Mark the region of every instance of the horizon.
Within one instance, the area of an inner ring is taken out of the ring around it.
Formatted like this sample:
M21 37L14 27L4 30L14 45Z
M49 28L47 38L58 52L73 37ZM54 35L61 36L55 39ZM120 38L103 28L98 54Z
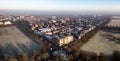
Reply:
M120 61L120 6L120 0L0 0L0 61L116 61Z
M72 11L57 11L43 10L0 10L0 15L23 15L27 16L32 15L38 15L36 16L41 15L120 15L120 12L107 11L103 11L91 10L86 10Z
M120 6L119 8L120 4L120 1L116 0L1 0L0 3L0 10L21 10L25 11L23 10L27 11L25 10L32 11L105 11L116 12L120 12Z

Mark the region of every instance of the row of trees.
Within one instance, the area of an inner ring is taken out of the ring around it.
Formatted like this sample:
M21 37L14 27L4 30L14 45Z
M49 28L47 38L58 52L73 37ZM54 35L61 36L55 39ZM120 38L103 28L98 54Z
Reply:
M14 57L10 57L9 55L5 54L1 57L0 61L47 61L49 57L49 54L47 53L43 53L41 56L40 53L38 51L34 51L32 55L30 56L29 56L25 53L22 54L18 56Z
M120 26L106 26L101 28L104 30L113 30L120 31Z
M71 52L69 48L69 53L67 57L69 60L70 61L120 61L120 51L117 51L113 52L113 55L112 53L111 58L108 58L104 53L100 53L99 55L95 53L87 51L79 51L78 53L78 48L74 48L76 47L72 48Z
M111 59L109 59L109 58L105 56L106 55L102 53L98 54L91 52L86 51L82 51L82 49L78 54L77 51L79 49L76 48L74 49L70 49L72 50L67 53L69 53L66 58L69 59L66 61L120 61L120 51L114 51L114 52L111 57ZM50 53L45 53L41 54L37 51L34 51L32 55L30 56L29 56L25 53L22 54L18 56L14 57L10 57L9 55L5 54L0 58L0 61L64 61L64 57L62 56L57 56L53 57L48 54Z

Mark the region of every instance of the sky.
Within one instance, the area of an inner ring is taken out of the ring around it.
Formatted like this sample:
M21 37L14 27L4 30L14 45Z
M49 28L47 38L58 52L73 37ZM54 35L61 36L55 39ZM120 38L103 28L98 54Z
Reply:
M49 10L64 11L72 11L87 10L92 10L107 11L118 11L119 13L120 9L120 0L0 0L0 9L11 10Z

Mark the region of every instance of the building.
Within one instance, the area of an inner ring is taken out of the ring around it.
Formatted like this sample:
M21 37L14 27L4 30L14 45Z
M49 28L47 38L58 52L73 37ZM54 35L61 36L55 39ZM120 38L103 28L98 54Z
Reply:
M11 25L12 24L11 21L0 21L0 25Z
M44 32L48 32L52 30L49 28L40 28L39 31Z
M23 19L25 18L25 16L21 16L18 18Z
M1 20L0 23L0 25L3 25L4 24Z
M4 25L10 25L13 24L9 21L6 21L5 20Z
M59 40L59 46L61 46L69 43L73 41L73 36L71 35L63 37L62 36Z

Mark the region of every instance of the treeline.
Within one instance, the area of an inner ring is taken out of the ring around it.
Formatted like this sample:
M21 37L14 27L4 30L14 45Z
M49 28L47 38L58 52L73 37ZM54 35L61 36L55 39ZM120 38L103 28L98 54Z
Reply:
M101 28L104 30L113 30L120 31L120 26L105 26Z
M74 41L68 44L67 46L76 46L80 47L81 45L85 43L98 32L101 28L105 26L109 21L107 21L97 26L93 29L82 36L81 37L81 38Z
M93 35L94 37L94 34L96 34L99 28L94 28L94 29L88 32L82 36L81 37L80 39L75 40L69 44L65 46L67 46L72 47L77 46L78 48L83 44L87 42Z
M84 51L80 51L80 53L75 52L79 49L72 49L70 50L65 50L68 51L68 55L66 57L67 60L66 61L120 61L120 51L114 51L111 57L111 59L105 56L106 55L102 53L98 54L97 54L93 52ZM61 54L61 56L54 56L48 55L50 54L46 52L46 53L41 54L37 51L34 51L32 55L30 56L29 56L25 53L22 54L18 56L14 57L10 57L9 55L5 54L0 58L0 61L65 61L64 58Z
M27 53L24 53L18 56L12 57L8 56L10 55L4 54L0 59L0 61L46 61L48 59L49 55L48 53L43 53L41 56L40 53L38 51L34 51L32 55L30 56L27 55Z
M18 28L22 29L27 30L27 31L32 33L32 31L28 21L23 20L20 20L16 21L15 25L16 24Z
M114 51L112 55L111 55L109 59L108 56L107 56L103 53L97 54L93 52L85 51L81 51L81 50L78 52L79 49L77 47L69 48L69 47L65 50L68 52L68 56L66 57L70 60L67 61L120 61L120 51Z

